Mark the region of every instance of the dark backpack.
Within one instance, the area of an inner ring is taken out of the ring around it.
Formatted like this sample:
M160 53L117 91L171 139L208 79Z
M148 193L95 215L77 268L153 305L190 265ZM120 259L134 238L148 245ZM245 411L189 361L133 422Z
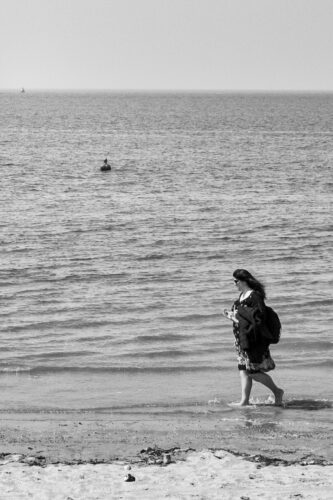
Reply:
M264 337L272 344L276 344L279 342L281 334L281 323L279 319L278 315L270 306L265 306L266 316L266 327L263 332Z

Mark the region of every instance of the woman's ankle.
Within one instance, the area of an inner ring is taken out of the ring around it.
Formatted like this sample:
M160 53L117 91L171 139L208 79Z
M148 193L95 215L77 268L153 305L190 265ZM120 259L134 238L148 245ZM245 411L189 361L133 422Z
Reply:
M283 397L284 393L283 389L279 388L278 387L276 391L274 391L275 401L275 405L280 406L278 405L282 405Z

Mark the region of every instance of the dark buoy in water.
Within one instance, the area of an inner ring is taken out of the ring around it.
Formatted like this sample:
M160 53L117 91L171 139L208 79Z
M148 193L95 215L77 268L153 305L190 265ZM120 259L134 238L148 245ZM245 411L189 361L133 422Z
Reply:
M109 164L107 159L105 159L104 162L103 166L99 169L103 172L107 171L111 171L111 167L110 164Z

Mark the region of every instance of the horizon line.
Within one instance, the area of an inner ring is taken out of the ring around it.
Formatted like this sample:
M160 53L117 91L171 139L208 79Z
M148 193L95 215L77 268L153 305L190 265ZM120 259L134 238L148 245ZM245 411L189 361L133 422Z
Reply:
M204 88L200 89L193 88L179 88L175 89L169 88L114 88L116 89L108 88L95 88L91 87L83 88L67 87L55 88L29 87L19 86L21 87L0 88L0 92L21 92L21 88L25 91L37 92L41 91L46 92L87 92L134 93L178 93L182 92L187 93L332 93L333 89L259 89L208 89Z

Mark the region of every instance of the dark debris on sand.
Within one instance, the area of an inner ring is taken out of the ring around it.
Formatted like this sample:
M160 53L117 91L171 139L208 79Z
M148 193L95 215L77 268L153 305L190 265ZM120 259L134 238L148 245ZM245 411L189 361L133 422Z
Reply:
M307 466L311 465L332 466L333 462L321 457L310 454L294 460L289 460L257 454L252 455L227 449L209 449L217 459L223 458L214 453L224 451L240 457L248 461L254 462L258 464L258 468L269 466L287 466L296 465ZM169 449L163 449L155 446L142 449L136 457L134 457L129 461L138 465L158 465L165 466L171 463L175 463L178 461L184 461L189 453L198 451L192 448L183 449L178 447L174 447ZM66 460L51 462L43 455L35 455L37 456L9 453L0 453L0 466L10 462L17 462L32 466L37 466L44 467L50 463L67 465L92 464L104 464L117 462L120 459L89 459L91 460L78 459Z
M259 466L263 467L272 465L275 466L284 466L299 465L306 466L310 465L331 466L333 465L333 462L326 459L322 457L317 457L310 454L294 460L288 460L280 458L273 457L269 457L261 454L252 455L227 449L223 451L227 451L235 456L239 456L245 459L245 460L258 463L258 467ZM221 450L210 449L212 452Z
M139 456L139 462L149 465L166 465L170 463L174 463L177 461L185 460L186 456L189 452L194 452L195 450L191 448L183 449L178 447L174 447L169 449L163 449L155 446L153 447L148 447L140 451Z

